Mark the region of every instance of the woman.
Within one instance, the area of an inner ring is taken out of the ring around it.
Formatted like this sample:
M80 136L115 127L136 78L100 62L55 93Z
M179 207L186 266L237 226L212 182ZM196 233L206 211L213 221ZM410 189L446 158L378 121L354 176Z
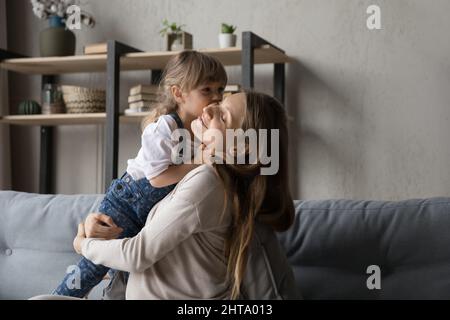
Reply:
M201 117L193 122L192 129L196 137L203 139L210 130L220 130L225 137L225 129L279 129L279 171L271 176L261 175L262 165L260 161L250 164L238 164L234 161L223 164L210 163L207 159L213 150L216 155L227 150L216 150L222 147L216 140L208 142L203 154L207 158L205 164L190 172L171 193L151 210L145 226L139 234L133 238L114 240L94 239L101 234L105 238L114 237L119 232L112 221L107 228L99 222L105 217L94 213L80 227L73 244L76 251L95 263L130 273L126 291L126 299L227 299L272 297L258 291L271 285L255 284L249 289L244 277L248 265L250 270L262 269L253 267L266 261L253 243L262 237L256 230L263 230L263 236L275 231L285 231L291 226L294 216L294 209L288 186L287 132L285 111L279 102L267 95L251 92L230 96L220 105L208 106ZM276 262L285 269L275 276L282 277L275 280L274 287L282 282L287 295L278 293L279 288L275 288L273 298L296 298L292 275L285 258L279 247L274 247L278 252L277 259L285 259ZM248 161L250 147L246 145L245 157ZM232 159L236 160L238 154L234 151ZM269 282L269 276L261 280ZM267 270L272 265L263 265Z

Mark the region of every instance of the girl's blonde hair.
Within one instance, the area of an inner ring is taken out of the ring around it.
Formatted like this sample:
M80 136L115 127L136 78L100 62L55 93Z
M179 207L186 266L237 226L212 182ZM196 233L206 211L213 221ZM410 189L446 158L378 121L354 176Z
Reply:
M142 128L153 122L157 121L160 116L177 111L177 104L172 95L171 90L171 86L178 86L184 92L188 92L203 84L211 82L217 82L221 83L225 86L228 81L227 75L224 67L220 61L213 57L193 50L186 50L171 58L164 70L158 93L158 100L157 104L149 116L145 118L142 124Z
M215 164L214 166L224 184L227 202L231 204L232 222L226 243L226 253L228 257L227 273L231 284L231 299L238 299L241 295L241 285L246 268L249 247L251 243L254 230L255 219L270 226L276 231L280 232L285 231L291 226L294 220L294 208L288 182L289 177L288 166L288 139L287 118L285 110L279 101L272 97L264 94L253 92L246 92L247 109L242 128L245 131L249 129L269 129L278 129L280 138L279 145L279 170L277 174L269 176L264 176L260 174L261 163L244 165L240 164ZM269 137L267 153L276 156L272 152ZM234 163L238 163L236 158Z

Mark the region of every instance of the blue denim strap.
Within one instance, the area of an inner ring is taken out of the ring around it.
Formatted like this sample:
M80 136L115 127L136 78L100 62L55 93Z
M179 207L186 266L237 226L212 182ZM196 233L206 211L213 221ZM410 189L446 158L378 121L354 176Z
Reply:
M176 122L178 126L179 129L183 129L184 127L183 123L177 112L174 112L169 114ZM182 148L179 152L179 157L182 158L183 158L183 150ZM180 137L180 144L182 141L182 137Z
M174 112L169 114L176 122L178 126L178 128L183 129L181 128L185 128L184 127L183 123L177 112Z

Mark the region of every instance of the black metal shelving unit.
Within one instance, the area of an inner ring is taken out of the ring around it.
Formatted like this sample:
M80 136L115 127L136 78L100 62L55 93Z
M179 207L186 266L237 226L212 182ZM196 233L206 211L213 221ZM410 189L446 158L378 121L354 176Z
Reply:
M107 79L106 88L106 141L105 168L105 191L109 186L112 180L117 178L118 172L119 137L119 125L120 77L122 69L121 59L131 53L138 53L142 51L110 39L107 43L106 68ZM283 51L255 34L251 32L242 32L241 62L242 70L242 88L247 89L254 89L254 77L255 51L263 46L269 46L284 57L275 62L260 62L263 63L274 63L274 89L274 96L284 103L285 97L285 65L289 60ZM40 174L39 193L44 194L52 194L54 190L53 182L54 170L54 155L53 145L54 125L41 125L40 156ZM0 64L11 59L27 58L0 48ZM158 69L151 69L151 84L158 84L161 78L162 70ZM47 83L57 83L57 74L44 74L42 78L42 87ZM0 120L0 124L15 124L15 123ZM9 71L18 71L10 67ZM135 68L131 70L146 70ZM72 71L67 73L74 73L80 71Z

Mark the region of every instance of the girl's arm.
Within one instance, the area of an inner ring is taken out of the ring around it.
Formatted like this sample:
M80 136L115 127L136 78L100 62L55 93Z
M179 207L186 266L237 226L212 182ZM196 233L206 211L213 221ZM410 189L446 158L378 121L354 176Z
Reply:
M153 187L160 188L175 184L182 180L187 173L199 166L200 165L194 164L183 164L181 165L171 166L166 170L160 174L156 177L150 180L150 182Z

